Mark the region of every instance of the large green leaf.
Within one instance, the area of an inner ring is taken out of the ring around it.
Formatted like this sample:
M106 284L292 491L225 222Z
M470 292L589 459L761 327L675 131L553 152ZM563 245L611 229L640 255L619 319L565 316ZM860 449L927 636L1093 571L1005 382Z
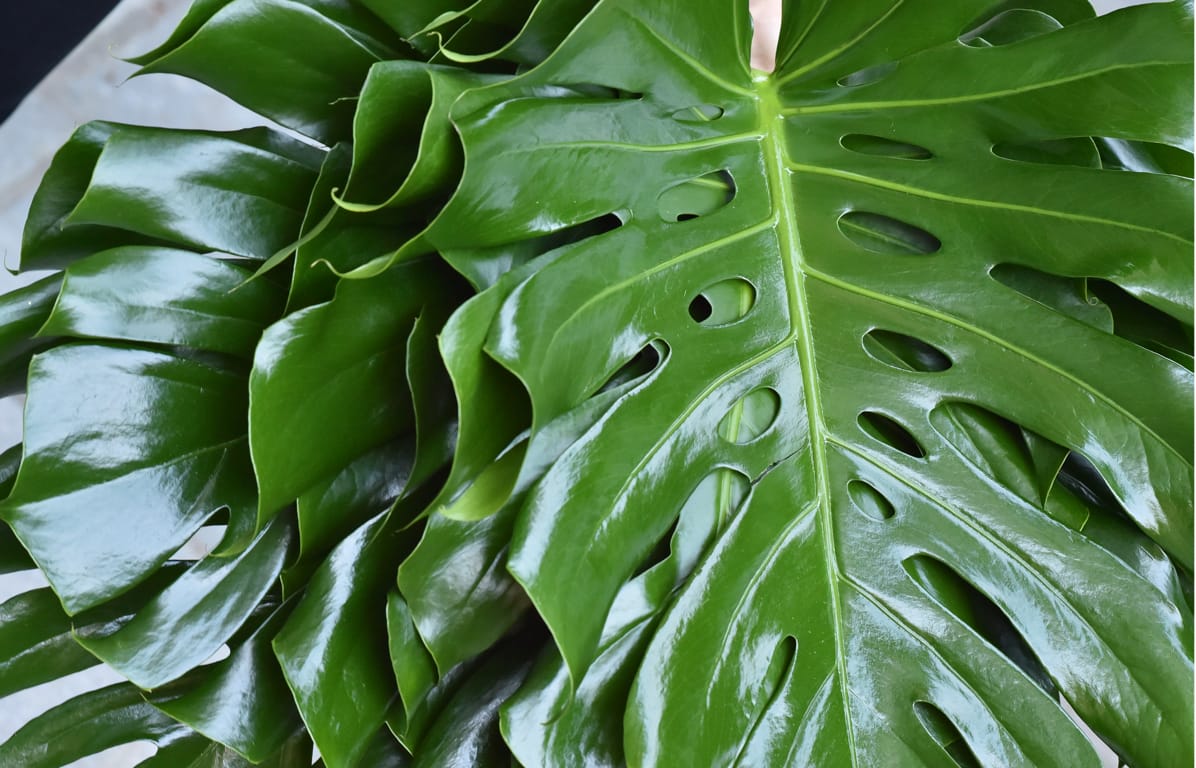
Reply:
M159 240L201 250L212 250L252 259L264 259L294 240L324 153L314 147L263 128L224 133L128 127L119 127L108 137L94 164L87 189L61 224L67 230L77 227L114 228L130 232L134 238Z
M6 395L25 390L29 362L35 353L53 345L54 340L49 338L37 338L37 332L49 315L57 299L63 282L61 275L52 275L10 292L0 298L0 347L3 351L0 361L0 394Z
M49 589L35 589L16 595L0 605L0 697L100 664L100 660L76 642L74 633L111 631L125 622L155 594L181 575L183 568L180 563L170 563L129 593L100 607L73 617L66 616L56 595Z
M25 443L0 456L0 573L40 566L53 585L0 605L0 694L73 672L105 658L136 684L91 693L41 716L0 747L0 764L57 765L118 743L148 739L160 748L143 766L309 766L313 740L328 767L423 765L1096 765L1095 752L1059 704L1061 696L1132 766L1192 763L1192 4L1172 1L1096 19L1086 0L833 0L785 3L776 74L749 71L747 0L197 0L170 39L135 63L199 79L329 149L261 129L220 134L89 123L57 155L33 203L21 253L24 267L67 269L0 302L0 373L9 393L28 387ZM190 564L166 561L204 524L228 527L220 550ZM229 658L200 665L224 644Z
M373 66L361 90L361 102L354 119L352 169L344 195L355 210L385 207L409 206L432 195L448 193L459 174L460 153L456 138L448 121L449 109L464 90L498 80L496 76L479 75L443 66L433 66L417 62L391 61Z
M182 346L250 357L263 330L281 314L283 299L280 287L262 279L243 286L250 274L245 268L212 257L181 250L138 246L130 246L99 252L71 265L67 270L62 289L50 315L38 333L42 336L65 336L122 340Z
M460 496L441 509L433 506L419 544L399 568L398 583L413 622L442 675L494 644L517 622L527 606L526 596L505 569L511 534L526 494L547 467L599 420L606 409L635 385L634 378L616 385L537 432L531 442L519 442L486 470ZM487 390L461 390L462 379L456 381L462 406L461 417L462 442L474 436L465 430L503 425L506 419L484 418L502 407L513 411L501 378L488 374L485 366L472 367L463 352L469 336L464 333L449 342L447 329L442 341L459 374L469 374L490 385ZM488 440L472 440L456 454L458 459L472 460L467 451L483 458ZM488 302L475 300L461 309L453 318L476 317L476 311ZM451 489L460 464L455 465L444 490Z
M407 339L433 285L450 277L436 266L415 262L374 281L342 283L334 300L296 312L268 329L257 349L250 381L250 443L260 490L260 516L265 519L318 485L333 479L345 465L400 436L413 425L414 417L404 367ZM301 510L301 528L309 527Z
M263 128L229 132L178 131L95 122L80 127L54 158L33 199L22 239L22 267L28 269L63 268L79 258L122 245L157 244L221 251L246 258L263 259L294 240L324 153L319 149Z
M293 0L208 0L197 2L171 38L158 48L136 59L143 66L138 74L169 72L188 76L213 87L251 109L286 126L329 144L347 137L355 107L354 100L371 65L383 58L395 57L397 49L406 48L371 14L344 0L306 3Z
M470 674L446 703L427 734L424 747L415 756L414 765L429 768L436 766L476 766L480 768L504 768L512 762L499 731L499 708L518 687L527 673L529 665L525 647L526 638L518 637L510 640L495 650L478 669Z
M275 582L288 555L293 532L289 520L277 517L265 527L255 540L234 556L208 555L155 598L125 624L111 632L78 632L78 639L82 645L140 687L152 690L179 677L213 655L246 620Z
M137 764L140 768L247 768L252 764L233 751L194 732L151 706L134 686L122 683L82 694L52 709L23 726L11 739L0 746L0 757L4 764L32 768L55 768L120 745L148 741L157 748L156 754ZM311 762L310 740L299 733L274 753L258 763L266 768L306 768Z
M71 614L94 606L129 589L158 568L218 509L229 508L235 540L252 528L256 493L250 468L243 414L246 407L246 376L212 361L154 351L89 344L58 347L33 359L25 418L24 457L12 493L0 508L0 514L32 554Z
M299 716L272 651L271 642L291 611L290 604L272 610L263 622L255 627L253 621L230 641L229 658L203 668L180 682L155 692L147 697L151 703L175 719L219 743L227 745L254 762L259 763L287 748L297 734L305 735Z
M188 735L188 729L167 717L145 701L138 689L128 683L121 683L75 697L30 721L0 747L0 763L27 768L55 768L115 746L138 741L150 741L159 746L166 746Z
M398 525L401 517L386 511L361 526L339 544L315 575L299 605L272 643L302 717L325 762L332 768L355 765L371 746L397 694L387 650L385 605L388 588L392 582L394 559L404 554L410 534Z
M304 735L294 739L268 758L257 763L252 763L227 746L198 735L185 736L159 748L155 755L137 764L136 768L249 768L256 765L266 768L307 768L311 759L311 742Z
M700 484L681 509L677 526L667 543L669 551L622 587L604 625L598 656L575 686L561 655L553 648L543 654L525 683L503 708L503 733L514 755L525 765L553 765L571 750L583 750L590 765L619 766L626 764L623 746L623 721L626 701L645 649L676 587L691 575L715 532L717 519L732 515L746 493L746 478L713 474ZM584 423L589 428L620 392L616 390L586 403L592 408L573 412L580 417L587 410L596 411Z
M426 239L451 251L515 243L618 212L623 226L564 249L515 286L496 314L486 349L528 387L537 430L582 406L647 345L663 346L658 365L560 456L532 489L514 527L508 566L552 631L574 685L584 687L617 594L689 515L702 513L710 540L703 561L661 612L624 703L626 759L632 764L943 764L949 753L991 765L1095 764L1095 754L1039 680L1046 679L1133 765L1181 765L1192 760L1191 703L1192 621L1179 589L1166 588L1091 521L1111 520L1176 582L1189 580L1192 563L1192 372L1147 344L1173 322L1191 353L1191 182L1176 176L1059 160L1058 145L1075 137L1191 149L1192 15L1186 3L1150 5L1091 20L1072 3L1040 4L1033 22L984 2L826 3L788 16L781 68L770 76L747 70L750 24L741 5L602 2L541 67L508 83L465 94L453 111L467 152L463 184ZM1071 278L1086 278L1113 316L1112 329L1087 322L1060 302ZM694 512L684 503L704 481L727 487ZM570 765L573 742L563 740L546 761ZM750 484L741 505L726 505L739 476ZM1115 332L1142 320L1144 336Z
M128 235L119 229L101 226L86 226L64 227L64 221L86 190L97 160L107 139L121 126L111 123L96 121L79 127L55 155L31 202L22 237L21 269L42 269L63 267L78 258L109 247L130 242Z

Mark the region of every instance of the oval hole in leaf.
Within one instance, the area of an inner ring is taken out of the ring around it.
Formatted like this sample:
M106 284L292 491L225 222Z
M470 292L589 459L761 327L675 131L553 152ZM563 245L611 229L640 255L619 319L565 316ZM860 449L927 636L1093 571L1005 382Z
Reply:
M1056 692L1054 684L1031 648L1002 609L953 569L936 558L925 555L915 555L904 560L902 565L910 579L947 611L970 628L1035 681L1044 691L1053 696Z
M709 474L700 482L683 506L680 515L682 522L680 530L690 533L690 538L695 540L694 531L703 531L700 540L691 543L700 543L701 547L685 546L685 540L679 540L680 547L675 547L679 552L688 551L690 556L681 558L693 564L714 532L723 528L728 520L735 515L751 488L751 482L747 476L736 470L721 466Z
M1106 332L1113 332L1112 313L1100 298L1091 292L1086 278L1057 275L1017 264L1003 263L990 268L990 276L998 282L1030 299L1073 319Z
M922 229L902 221L879 214L862 211L850 211L839 217L838 226L842 234L857 246L876 253L888 255L930 255L940 250L942 243L937 237Z
M603 235L620 227L631 218L630 211L615 211L575 224L567 225L533 238L503 247L452 251L445 254L446 260L480 291L493 286L504 275L538 256L564 246L578 243L589 238Z
M882 363L901 370L924 372L943 372L952 366L952 360L942 351L926 342L911 336L881 329L872 329L863 337L863 346L870 356Z
M679 222L699 218L714 212L730 203L734 199L736 188L729 171L723 170L696 177L672 186L664 190L657 199L658 213L663 220L669 222Z
M983 474L1058 522L1077 531L1082 530L1089 517L1089 509L1071 494L1057 492L1056 479L1069 451L1064 447L984 407L969 402L945 401L936 406L930 413L931 425L951 447Z
M644 378L657 368L667 354L668 348L664 342L657 340L648 343L627 362L612 374L608 379L594 394L598 394L612 390Z
M466 258L456 258L448 257L453 266L462 269L485 270L486 282L479 285L488 287L496 283L506 272L516 268L538 256L568 245L575 245L583 241L609 233L624 225L632 217L629 210L611 212L582 222L562 227L535 238L503 248L461 252ZM467 277L473 279L472 274L467 273Z
M228 644L224 643L207 659L201 663L201 666L205 666L217 663L226 659L231 655L231 650Z
M1126 519L1130 519L1124 508L1102 474L1087 458L1077 451L1070 451L1058 473L1058 482L1069 489L1088 504L1110 512Z
M904 427L888 416L874 411L864 411L859 414L858 423L862 430L870 436L890 447L914 458L925 458L925 452L914 436Z
M871 519L882 522L891 518L895 515L895 510L892 504L883 494L868 483L861 480L851 480L847 486L849 495L853 503L860 512Z
M731 407L720 423L718 433L725 440L739 444L745 444L757 438L771 427L779 413L781 399L777 392L769 388L760 388L749 393Z
M797 639L792 636L785 636L778 643L770 660L769 666L761 683L755 707L757 715L753 720L757 720L760 714L765 711L769 703L777 696L790 673L796 661L797 651Z
M579 96L589 99L622 100L641 100L644 96L644 92L624 90L618 87L594 83L575 82L546 87L545 92L557 98Z
M1194 348L1192 327L1154 307L1108 280L1088 278L1087 285L1095 300L1101 301L1112 315L1113 333L1142 347L1192 369Z
M928 149L915 144L867 134L849 134L841 137L840 144L847 150L861 154L913 160L926 160L932 158L933 154Z
M756 297L755 287L744 278L730 278L713 284L705 289L690 302L689 313L694 322L712 326L724 325L735 322L745 317L755 305Z
M564 245L574 244L591 237L597 236L615 230L624 224L629 215L625 212L611 212L576 224L558 229L532 241L537 244L536 255Z
M194 561L201 560L212 552L218 549L227 529L227 525L221 524L212 524L208 523L201 527L171 556L170 560L181 560Z
M748 716L743 725L743 733L751 736L772 731L779 720L788 721L792 716L789 698L793 687L789 684L795 676L795 667L799 645L795 637L787 635L780 638L768 660L768 665L759 681L749 689L750 699L746 702L744 715ZM743 662L744 666L750 665L753 670L762 667L764 648L768 638L762 638L759 649L751 651L751 660ZM744 760L736 760L734 764L744 764Z
M1063 28L1062 24L1053 17L1039 10L1020 8L1014 8L1002 12L978 24L970 25L970 29L959 36L959 42L968 47L977 48L997 47L1024 41Z
M581 96L590 99L618 99L620 91L616 88L594 83L568 83L552 86L545 89L546 93L558 98L565 97Z
M637 577L658 566L668 559L672 551L672 542L675 537L680 521L678 516L670 525L660 537L633 574L633 578Z
M1100 154L1101 167L1111 170L1170 174L1189 178L1193 178L1194 158L1192 153L1181 148L1150 142L1096 137L1095 142Z
M736 514L751 488L751 482L747 476L736 470L721 466L702 479L681 507L677 521L658 542L652 553L636 572L643 573L672 558L675 582L679 583L688 577L720 530L724 530L729 520Z
M991 149L993 154L1004 159L1027 163L1092 168L1101 168L1101 157L1096 145L1091 137L1073 137L1061 139L1030 142L1002 142L994 145Z
M933 705L923 701L916 701L913 706L916 715L929 735L936 741L959 768L981 768L981 765L955 725L943 712Z
M897 62L886 62L881 64L868 67L847 75L838 80L837 84L842 87L857 87L877 82L892 73L897 67Z
M672 118L680 122L690 124L699 124L712 122L722 117L724 113L724 108L711 104L701 104L682 108L670 113Z

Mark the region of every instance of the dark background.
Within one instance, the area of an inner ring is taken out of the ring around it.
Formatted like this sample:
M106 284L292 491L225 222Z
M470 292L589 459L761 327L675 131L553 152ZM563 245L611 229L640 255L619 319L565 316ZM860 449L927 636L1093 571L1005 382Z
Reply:
M0 0L0 34L4 37L0 47L5 72L0 77L0 122L7 118L26 94L94 28L116 5L117 0Z

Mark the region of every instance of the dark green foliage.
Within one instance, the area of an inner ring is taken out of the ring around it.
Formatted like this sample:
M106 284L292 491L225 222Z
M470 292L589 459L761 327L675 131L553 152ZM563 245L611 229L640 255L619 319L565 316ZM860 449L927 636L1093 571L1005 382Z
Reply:
M199 79L311 141L263 128L221 134L94 123L81 127L57 156L32 205L21 264L62 271L0 300L0 385L28 395L23 448L0 457L0 573L39 567L52 586L0 605L0 696L106 661L129 682L79 697L31 722L0 748L0 765L56 766L118 743L149 739L160 749L144 766L310 766L313 744L329 766L1098 766L1097 754L1060 705L1061 697L1131 766L1192 764L1192 11L1190 2L1157 3L1096 18L1083 0L837 0L786 3L775 74L751 71L746 0L477 0L198 0L173 36L138 64ZM194 562L179 551L201 528L223 533L216 550Z

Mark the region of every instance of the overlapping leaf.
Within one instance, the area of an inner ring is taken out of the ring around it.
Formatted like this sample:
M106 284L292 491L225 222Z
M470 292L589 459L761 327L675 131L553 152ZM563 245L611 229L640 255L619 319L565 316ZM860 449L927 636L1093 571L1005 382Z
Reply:
M608 677L600 643L618 592L687 521L686 500L713 473L723 483L730 469L751 482L738 509L705 511L706 558L662 612L624 705L626 758L634 765L750 761L766 764L940 763L960 739L982 765L1090 764L1095 754L1035 679L1046 679L1132 764L1162 765L1191 759L1191 731L1172 709L1191 710L1191 619L1178 590L1164 587L1088 520L1111 520L1179 582L1191 578L1191 370L1115 330L1147 317L1155 330L1177 322L1191 343L1191 182L1165 173L1125 173L1124 166L1076 167L1056 151L1076 135L1119 146L1190 145L1191 9L1173 2L1098 18L1034 8L1036 24L984 4L825 4L818 13L790 16L782 67L770 78L748 76L744 13L717 2L682 16L666 3L606 3L598 7L543 66L509 84L467 95L456 107L467 156L462 186L428 237L442 250L507 244L618 212L623 226L564 250L520 282L498 309L486 349L521 379L532 398L536 429L584 405L613 373L654 342L666 348L651 374L615 404L543 474L516 519L508 564L552 632L576 690L587 690L589 669ZM1078 276L1094 287L1086 306L1108 306L1113 328L1092 326L1058 303ZM540 93L588 82L607 98L554 99ZM1007 466L1019 431L1042 462ZM561 741L548 761L566 765L571 741ZM1132 627L1152 627L1149 653ZM1126 29L1153 41L1138 47Z
M54 585L0 606L0 693L107 660L134 683L86 695L29 723L0 752L23 765L56 765L120 742L152 740L160 749L144 766L309 765L313 738L325 765L714 765L1092 765L1095 754L1058 704L1060 695L1132 766L1191 762L1191 4L1171 2L1097 19L1081 0L787 3L775 75L749 72L750 24L744 3L299 0L198 0L170 39L136 63L198 79L329 149L263 129L220 134L89 123L58 154L33 204L21 259L26 268L67 268L0 304L0 373L9 392L29 390L25 444L1 457L0 573L38 565ZM225 526L220 548L192 563L172 559L202 525ZM225 644L228 658L199 665Z
M421 56L366 8L349 2L199 2L163 46L137 59L145 72L177 72L201 79L266 116L322 141L356 139L329 152L264 129L218 134L89 123L61 150L34 201L22 251L25 268L70 268L4 300L4 385L9 392L31 389L25 444L5 454L5 509L3 571L41 566L58 590L14 598L0 619L0 632L12 654L3 679L7 692L99 662L94 653L152 692L156 713L100 703L94 730L70 707L23 730L8 746L21 756L46 728L84 727L85 738L36 759L67 760L126 739L154 739L158 722L170 729L151 765L309 764L307 728L294 735L299 715L352 722L353 713L317 709L285 681L272 644L279 631L303 648L323 629L318 613L322 559L361 522L383 511L404 492L415 497L394 525L405 526L429 499L422 487L450 457L454 408L434 337L463 295L444 269L428 262L335 292L335 271L387 257L424 228L458 180L460 153L446 115L460 91L498 76L398 59ZM386 583L392 583L402 553L384 549L358 566L359 578L383 588L358 594L343 630L353 637L371 614L384 633ZM383 728L384 707L349 753L338 751L336 732L315 723L328 765L342 765L360 755L373 764L403 763L398 745ZM166 560L205 523L227 527L220 550L191 564ZM275 268L299 247L287 310L307 310L273 326L260 353L262 331L285 312L277 275L252 276L247 260ZM386 703L397 693L385 650L359 668ZM365 349L363 373L348 384L345 353ZM324 424L340 422L346 448L329 453ZM230 659L187 673L224 643L232 647ZM287 609L277 609L279 572L287 560ZM517 25L522 9L491 2L489 9ZM269 406L279 415L306 414L289 431L272 422ZM292 397L306 391L328 406L297 409ZM374 332L362 335L361 314L380 311ZM389 150L411 147L406 168L390 162ZM96 740L113 716L131 727ZM327 661L326 672L344 668L340 645ZM304 445L319 458L288 465ZM343 385L319 394L334 369ZM253 383L246 379L248 360L257 357ZM348 418L343 403L354 402L359 418ZM56 664L28 666L53 652ZM128 706L144 709L132 688ZM395 289L410 299L390 304Z

